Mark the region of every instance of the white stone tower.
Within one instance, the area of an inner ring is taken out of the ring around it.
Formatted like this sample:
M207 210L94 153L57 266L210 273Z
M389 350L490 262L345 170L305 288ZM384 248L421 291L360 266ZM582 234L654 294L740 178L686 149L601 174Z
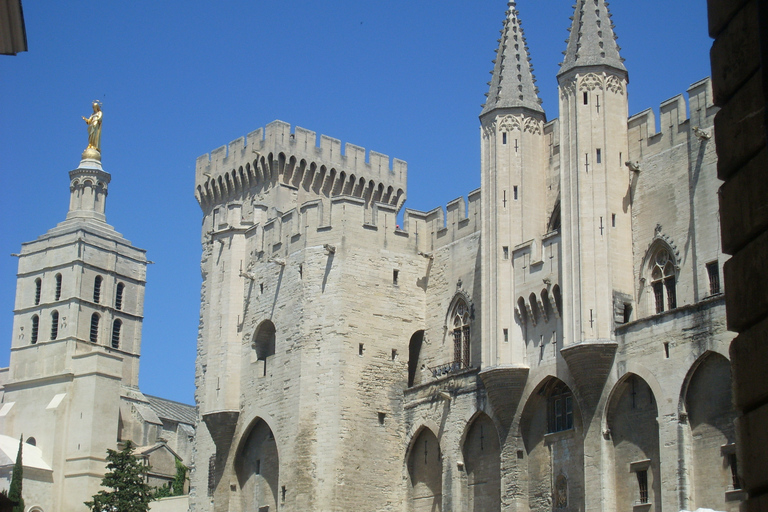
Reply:
M611 340L614 336L614 315L630 311L633 293L630 187L630 172L625 165L628 154L627 122L628 108L626 89L628 75L616 43L609 11L604 0L580 0L577 4L567 48L558 78L560 95L560 118L563 267L569 270L563 281L564 321L564 345Z
M4 380L4 403L0 413L0 433L17 438L22 434L42 451L43 460L50 462L51 476L25 480L25 490L50 501L37 504L47 511L80 510L83 501L97 492L104 473L106 449L115 448L119 435L121 388L137 388L146 268L145 251L134 247L105 220L105 203L110 175L103 170L97 152L87 150L78 168L70 172L70 204L66 220L34 241L23 244L20 252L10 365Z
M481 179L483 220L482 227L482 315L483 367L525 363L525 346L518 329L511 329L515 322L515 299L513 271L511 260L514 247L524 242L541 236L545 230L546 174L546 153L543 132L545 114L541 106L526 43L515 2L510 0L500 38L489 93L481 115Z

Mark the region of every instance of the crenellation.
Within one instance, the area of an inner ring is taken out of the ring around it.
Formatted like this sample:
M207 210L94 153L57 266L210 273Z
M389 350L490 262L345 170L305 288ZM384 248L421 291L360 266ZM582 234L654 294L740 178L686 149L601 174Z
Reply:
M318 147L316 133L297 126L292 134L290 125L281 121L275 121L263 129L256 130L197 159L196 166L196 197L204 210L216 203L252 191L267 191L279 184L293 187L298 194L292 199L294 206L312 196L330 197L341 195L351 195L371 201L387 202L400 208L405 200L407 180L407 163L372 150L366 159L366 149L350 143L345 144L343 153L340 140L321 134Z

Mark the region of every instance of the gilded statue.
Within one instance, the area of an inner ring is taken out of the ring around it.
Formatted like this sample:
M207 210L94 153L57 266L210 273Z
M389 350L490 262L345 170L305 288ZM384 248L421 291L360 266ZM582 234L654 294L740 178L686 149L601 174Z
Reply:
M102 121L103 114L101 110L101 105L96 101L92 102L93 114L88 118L82 117L88 126L88 145L86 152L93 149L100 153L100 144Z

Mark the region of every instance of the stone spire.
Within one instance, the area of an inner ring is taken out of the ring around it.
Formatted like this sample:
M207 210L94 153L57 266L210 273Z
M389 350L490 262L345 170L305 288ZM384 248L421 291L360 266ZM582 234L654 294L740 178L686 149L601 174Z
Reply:
M495 109L516 108L524 108L543 113L529 56L528 49L516 7L516 1L508 1L508 8L501 35L492 73L492 78L489 84L490 88L481 116Z
M572 24L563 62L558 77L578 67L595 66L607 66L626 75L627 71L623 63L624 59L620 56L620 48L616 42L617 37L614 32L607 0L577 0Z

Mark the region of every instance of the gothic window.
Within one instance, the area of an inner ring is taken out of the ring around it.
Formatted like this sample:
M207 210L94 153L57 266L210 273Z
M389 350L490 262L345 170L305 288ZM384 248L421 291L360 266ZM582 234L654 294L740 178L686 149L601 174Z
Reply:
M55 277L55 299L56 301L60 300L61 296L62 286L62 275L58 273Z
M652 265L651 275L652 281L651 285L654 294L655 310L657 314L677 307L676 298L676 287L675 266L674 261L669 252L666 248L661 248L655 254L651 263Z
M552 389L549 396L549 431L550 433L568 430L573 428L573 398L572 394L566 385L561 382Z
M40 304L41 296L41 290L42 282L40 278L35 279L35 295L34 304L36 305Z
M256 359L259 361L263 361L263 375L266 376L267 368L267 358L275 354L276 346L276 329L273 323L268 320L266 320L260 324L253 338L253 344L256 354Z
M50 340L56 340L58 335L59 314L56 310L51 313L51 329Z
M120 310L122 309L123 295L125 285L122 283L118 283L117 288L116 286L115 305L115 309Z
M116 319L113 323L111 342L111 348L118 349L120 345L120 333L122 324L122 320Z
M102 283L103 280L101 276L96 276L95 281L94 279L93 298L93 302L97 304L100 302L101 287Z
M469 367L470 361L470 311L466 303L463 299L459 299L455 304L451 317L452 319L452 333L454 344L454 363L457 363L460 367L465 368Z
M98 313L93 313L91 319L90 330L90 334L89 338L91 343L98 343L98 337L99 325L100 317Z
M32 345L33 344L37 343L38 339L39 325L39 318L37 315L33 315L32 318L31 341Z

